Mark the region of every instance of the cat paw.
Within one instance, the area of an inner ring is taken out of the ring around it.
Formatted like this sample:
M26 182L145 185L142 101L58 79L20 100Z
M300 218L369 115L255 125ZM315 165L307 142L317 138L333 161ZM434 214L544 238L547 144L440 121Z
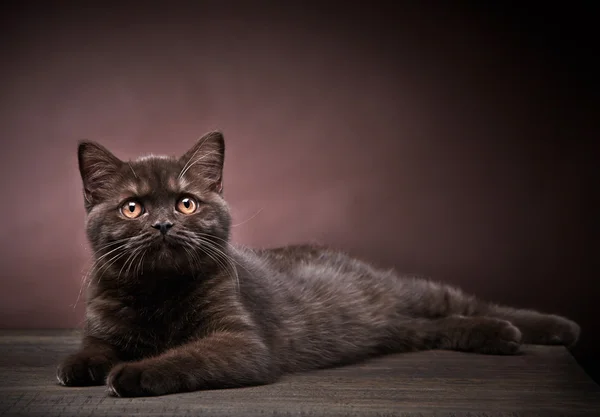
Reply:
M580 332L580 326L576 323L564 317L556 315L545 315L539 321L535 327L537 331L532 331L530 335L526 335L526 343L549 345L563 345L569 347L574 345L579 338Z
M522 336L521 331L509 321L493 318L480 317L476 319L472 326L466 334L466 348L471 351L488 354L508 355L517 353L520 349Z
M152 369L140 363L132 362L134 363L124 363L116 366L110 373L107 379L107 386L110 395L121 397L129 397L152 396L162 395L170 393L166 386L164 376Z
M79 386L102 385L112 365L111 361L106 357L100 354L96 355L85 352L79 352L69 356L58 366L56 375L59 383L64 386Z

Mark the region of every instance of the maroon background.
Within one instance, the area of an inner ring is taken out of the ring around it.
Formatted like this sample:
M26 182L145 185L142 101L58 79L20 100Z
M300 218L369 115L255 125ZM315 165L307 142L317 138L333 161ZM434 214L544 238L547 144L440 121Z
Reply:
M74 307L89 257L83 230L84 213L75 153L78 138L98 140L126 160L145 153L183 154L204 131L223 129L227 143L225 191L235 217L234 240L249 245L274 245L315 240L338 246L383 266L428 275L490 300L568 315L583 324L583 336L575 354L591 370L600 345L594 319L599 313L597 208L597 119L592 61L589 10L533 9L481 6L449 9L424 7L323 5L264 7L213 1L201 6L110 6L22 2L3 7L0 116L1 246L0 328L77 327L83 316L82 302Z

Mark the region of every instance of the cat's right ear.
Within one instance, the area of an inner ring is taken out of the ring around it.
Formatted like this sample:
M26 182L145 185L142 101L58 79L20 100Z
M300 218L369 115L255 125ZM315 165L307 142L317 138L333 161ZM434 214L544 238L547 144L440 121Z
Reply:
M207 182L210 189L221 194L223 189L223 169L225 146L222 132L218 131L212 131L201 137L192 148L187 151L179 160L183 167L179 175L181 177L187 174L190 178L201 179Z
M80 141L78 145L78 158L79 168L83 184L85 202L87 209L102 199L106 192L110 190L114 180L121 167L123 162L101 145L90 141Z

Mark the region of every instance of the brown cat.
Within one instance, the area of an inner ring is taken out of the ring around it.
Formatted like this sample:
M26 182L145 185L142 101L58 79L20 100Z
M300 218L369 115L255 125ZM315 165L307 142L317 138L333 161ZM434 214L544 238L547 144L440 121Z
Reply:
M282 374L349 363L383 353L432 349L448 349L493 354L514 354L522 343L573 345L579 337L579 326L566 318L494 305L481 301L454 288L424 280L404 277L391 270L381 270L336 250L308 245L256 250L229 244L230 214L222 193L222 170L224 158L223 134L211 131L181 158L149 156L129 162L121 161L97 143L80 142L78 152L87 214L86 231L95 255L89 281L85 327L81 350L65 359L56 372L59 382L70 387L106 383L111 393L120 396L140 396L271 383L277 380Z

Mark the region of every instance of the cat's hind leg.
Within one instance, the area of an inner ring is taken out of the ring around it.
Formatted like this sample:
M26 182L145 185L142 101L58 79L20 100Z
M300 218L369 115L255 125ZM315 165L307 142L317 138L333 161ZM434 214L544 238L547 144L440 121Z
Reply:
M521 309L492 305L490 305L487 315L509 321L519 328L523 336L522 342L528 344L559 345L572 346L577 342L580 332L580 326L573 321L558 315L546 314L531 310Z
M456 288L446 285L429 281L416 279L407 281L403 285L401 308L411 315L433 319L440 317L460 316L501 319L510 322L520 330L522 335L521 342L525 344L551 344L571 346L579 339L580 329L578 324L562 316L541 313L533 310L512 308L493 304L483 301ZM420 295L415 298L414 294Z
M517 353L522 342L522 332L512 323L505 320L489 317L479 317L451 316L443 319L436 320L440 335L442 336L440 348L445 349L490 354L513 354Z
M432 319L405 317L397 321L391 328L390 337L384 345L391 351L409 351L431 349L455 350L488 354L514 354L518 352L521 344L522 335L520 330L508 321L490 317L470 317L458 315L453 315L444 318Z

